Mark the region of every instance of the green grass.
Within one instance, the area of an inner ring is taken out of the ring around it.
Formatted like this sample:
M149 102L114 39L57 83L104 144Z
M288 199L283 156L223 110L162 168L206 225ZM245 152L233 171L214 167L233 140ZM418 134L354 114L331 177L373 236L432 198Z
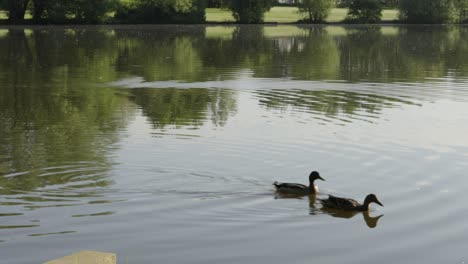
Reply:
M7 20L8 18L7 12L8 14L8 12L4 10L0 10L0 20ZM25 17L25 19L32 19L32 14L30 12L26 12Z
M266 13L265 14L265 22L291 23L295 22L300 19L301 19L301 15L298 12L298 8L294 7L273 7Z
M0 29L0 38L2 38L8 35L8 29Z
M329 15L326 20L328 22L338 22L342 21L346 18L348 11L348 9L346 8L335 8L333 9L332 9Z
M265 22L292 23L296 22L304 17L298 12L298 8L294 7L274 7L265 14ZM206 18L207 22L232 22L235 20L232 16L230 11L225 9L211 8L206 8ZM347 14L348 9L342 8L333 8L326 20L328 22L338 22L343 21ZM390 9L392 10L383 10L382 15L382 21L390 21L398 19L398 10Z
M398 20L399 18L399 11L395 9L384 9L382 12L382 20L385 21L389 21Z
M206 21L209 22L232 22L235 20L234 19L230 11L225 9L213 8L207 8L206 11Z

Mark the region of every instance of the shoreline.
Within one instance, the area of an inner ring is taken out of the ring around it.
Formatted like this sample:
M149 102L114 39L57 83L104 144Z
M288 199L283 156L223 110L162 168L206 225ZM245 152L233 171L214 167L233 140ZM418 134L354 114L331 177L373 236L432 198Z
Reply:
M468 23L448 24L449 23L442 24L406 23L402 21L383 21L379 23L349 23L337 22L315 23L287 22L269 22L250 24L245 24L233 22L216 22L196 23L192 24L186 23L173 23L137 24L111 23L87 24L70 23L58 24L47 24L25 23L9 24L0 22L0 28L23 27L91 27L96 26L110 27L114 26L121 27L130 27L141 26L145 27L154 26L467 26Z

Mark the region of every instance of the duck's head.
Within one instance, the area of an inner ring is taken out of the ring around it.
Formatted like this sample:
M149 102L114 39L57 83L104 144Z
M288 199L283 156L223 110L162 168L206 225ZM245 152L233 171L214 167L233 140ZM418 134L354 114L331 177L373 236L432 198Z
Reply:
M313 182L318 179L324 181L326 180L322 178L317 171L314 171L310 173L309 177L309 181L312 182Z
M375 194L370 194L368 195L367 195L364 201L364 204L368 204L367 205L373 202L383 207L383 205L377 198Z

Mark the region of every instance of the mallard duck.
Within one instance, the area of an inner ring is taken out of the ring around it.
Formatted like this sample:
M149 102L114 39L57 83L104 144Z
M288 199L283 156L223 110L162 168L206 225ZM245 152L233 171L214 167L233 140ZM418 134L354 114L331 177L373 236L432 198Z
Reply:
M370 203L374 202L375 203L380 204L378 205L383 206L382 204L377 198L375 194L370 194L366 196L366 197L363 204L361 204L355 200L347 198L336 197L331 195L329 195L328 199L320 200L321 204L325 207L345 210L354 211L368 211L370 208Z
M273 184L276 188L277 193L278 192L285 193L302 195L315 194L318 192L318 188L314 183L314 181L318 179L321 180L325 181L319 174L317 171L314 171L310 173L309 178L309 186L303 185L304 184L292 183L280 183L275 181Z

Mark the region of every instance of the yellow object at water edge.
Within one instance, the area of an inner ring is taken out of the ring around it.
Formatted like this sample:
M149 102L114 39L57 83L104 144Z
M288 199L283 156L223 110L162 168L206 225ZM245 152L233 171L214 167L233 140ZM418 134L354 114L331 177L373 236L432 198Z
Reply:
M57 259L53 260L43 263L44 264L117 264L116 258L116 254L103 252L91 251L82 251Z

